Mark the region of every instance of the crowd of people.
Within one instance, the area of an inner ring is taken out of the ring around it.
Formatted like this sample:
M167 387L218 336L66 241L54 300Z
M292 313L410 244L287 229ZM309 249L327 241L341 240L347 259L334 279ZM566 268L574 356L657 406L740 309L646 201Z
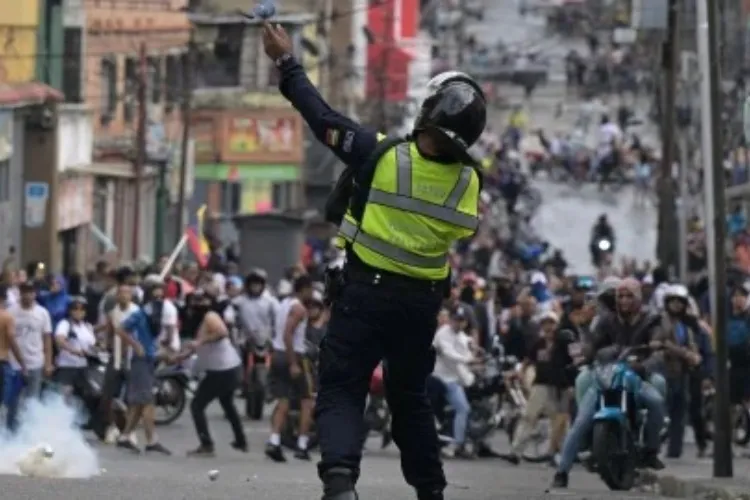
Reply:
M18 419L19 408L27 398L40 398L45 391L59 391L71 398L88 399L87 368L95 355L105 352L107 363L103 386L87 425L104 442L132 452L149 452L170 455L171 451L159 441L155 426L154 388L157 366L181 365L199 381L189 406L200 445L188 456L210 456L215 452L205 413L208 404L218 400L234 433L233 449L248 452L248 444L235 401L249 360L258 350L271 356L269 394L277 400L266 454L275 461L285 461L280 444L280 429L284 426L290 399L302 400L301 424L295 457L309 460L307 431L312 423L313 354L325 333L327 316L320 285L301 269L290 270L276 288L268 284L265 270L255 269L240 277L234 261L213 265L211 269L200 269L196 264L178 264L166 273L166 257L153 265L137 269L127 266L113 267L103 260L85 279L78 275L66 277L46 274L43 264L30 264L27 269L18 269L7 261L0 284L0 386L8 431L15 432L24 423ZM118 422L114 412L115 400L121 399L127 406L124 422ZM140 447L134 431L142 425L145 435L145 447Z

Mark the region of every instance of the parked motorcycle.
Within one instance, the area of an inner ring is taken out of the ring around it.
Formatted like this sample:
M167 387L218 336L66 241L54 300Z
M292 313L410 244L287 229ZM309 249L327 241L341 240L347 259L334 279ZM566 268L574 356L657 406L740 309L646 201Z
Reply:
M392 442L391 425L391 414L385 396L384 373L383 365L381 362L375 369L371 377L368 402L364 415L364 421L366 430L365 439L372 432L382 435L381 448L385 448Z
M735 405L732 409L731 413L732 419L732 433L734 443L740 446L747 446L750 442L750 410L742 405ZM706 434L708 439L713 439L714 429L713 415L715 410L715 388L704 391L704 399L703 412L706 425Z
M78 389L75 394L82 402L91 417L87 427L93 428L99 432L104 432L104 425L100 425L101 412L100 407L102 394L107 366L109 362L109 354L105 351L96 351L89 354L87 357L88 362L84 387ZM126 420L126 412L127 408L122 398L118 397L113 400L112 407L112 412L114 416L114 423L120 431L125 428Z
M600 395L597 411L594 417L591 463L609 489L617 491L628 491L634 486L645 448L644 438L646 417L646 410L638 405L636 396L644 379L631 368L630 364L651 351L650 346L636 346L625 350L612 362L594 365L595 386Z
M161 426L170 424L178 420L184 411L187 405L188 394L192 392L190 386L191 374L185 365L179 364L175 365L165 365L158 368L155 374L155 383L153 389L154 402L156 411L155 418L155 424Z

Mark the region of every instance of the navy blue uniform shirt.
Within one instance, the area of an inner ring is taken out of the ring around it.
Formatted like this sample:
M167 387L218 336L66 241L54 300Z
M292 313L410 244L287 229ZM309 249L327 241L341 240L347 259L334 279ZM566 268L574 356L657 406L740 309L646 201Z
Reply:
M343 163L355 169L365 163L377 145L378 139L377 132L366 128L333 109L323 98L307 76L304 68L297 60L292 57L280 64L280 77L279 88L282 94L299 112L314 133L315 137L325 145L341 159Z

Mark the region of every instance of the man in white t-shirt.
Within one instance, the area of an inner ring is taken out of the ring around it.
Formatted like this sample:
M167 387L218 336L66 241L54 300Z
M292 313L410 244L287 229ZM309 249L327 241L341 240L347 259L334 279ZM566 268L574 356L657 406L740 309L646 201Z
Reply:
M29 397L39 397L44 376L49 376L54 372L52 341L52 325L49 313L36 302L36 294L33 284L28 281L19 285L20 297L19 303L7 309L15 321L15 335L18 346L26 366L25 388L22 396ZM8 405L8 425L11 429L15 428L17 412L21 394L17 394ZM20 366L12 355L11 357L11 368L16 371L20 370Z
M132 290L130 285L120 283L116 290L116 302L113 307L105 312L102 319L103 323L99 328L106 331L107 344L110 350L110 361L105 374L100 405L100 410L104 425L95 430L99 438L110 444L115 443L120 434L116 426L108 424L114 421L114 416L111 409L112 400L120 395L124 385L128 352L123 345L122 341L115 333L117 328L131 315L139 310L138 306L132 302Z
M468 365L474 360L469 343L470 339L464 332L469 325L468 320L468 312L464 306L459 306L450 313L450 321L437 330L433 344L437 353L433 376L440 380L445 388L445 396L448 402L455 412L452 438L455 446L451 455L457 458L468 458L469 454L465 448L465 440L470 406L464 388L473 384L474 376Z

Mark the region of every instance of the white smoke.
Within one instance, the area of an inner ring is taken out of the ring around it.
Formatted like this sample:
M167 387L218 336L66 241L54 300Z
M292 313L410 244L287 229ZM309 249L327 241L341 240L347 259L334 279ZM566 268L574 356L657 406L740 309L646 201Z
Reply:
M4 432L0 437L0 474L23 475L39 477L75 478L89 478L100 474L99 460L95 451L89 444L79 426L80 420L80 412L66 403L59 394L45 394L43 400L28 400L18 415L19 427L15 434Z

